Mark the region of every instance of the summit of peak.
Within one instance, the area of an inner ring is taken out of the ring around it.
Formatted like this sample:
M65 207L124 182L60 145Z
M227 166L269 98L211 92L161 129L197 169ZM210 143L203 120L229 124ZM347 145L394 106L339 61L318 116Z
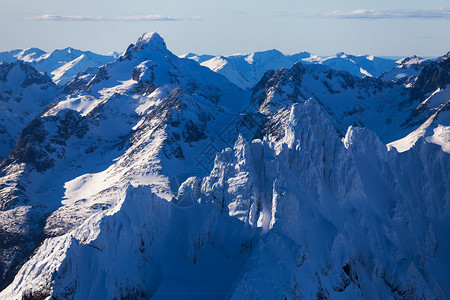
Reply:
M147 32L142 35L137 41L135 46L135 50L141 50L145 48L150 47L155 50L157 49L166 50L167 50L167 48L164 39L156 32Z
M145 33L137 40L136 44L131 44L123 55L125 58L129 58L137 56L141 57L142 56L146 56L150 53L164 53L168 52L164 39L156 32L151 32L149 33Z

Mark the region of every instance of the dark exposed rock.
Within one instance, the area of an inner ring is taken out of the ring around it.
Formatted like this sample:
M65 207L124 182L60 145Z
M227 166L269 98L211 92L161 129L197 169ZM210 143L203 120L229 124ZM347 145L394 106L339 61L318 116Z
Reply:
M48 134L41 119L40 118L36 118L29 123L29 124L22 132L16 145L10 155L0 164L0 169L15 161L18 163L25 163L33 165L37 171L42 172L53 166L54 162L48 155L47 151L42 151L42 146Z
M0 65L0 81L5 82L7 81L7 77L10 70L14 65L13 63L8 63L2 62Z
M360 94L358 98L364 99L368 96L375 95L380 92L385 88L393 88L395 84L390 82L385 82L377 78L367 77L361 78L351 75L348 71L334 70L322 65L306 66L299 62L294 65L289 69L281 69L277 71L270 71L266 72L262 79L258 82L253 90L252 98L252 102L255 107L260 108L264 103L268 97L269 93L273 93L274 91L280 95L283 95L293 103L306 100L310 98L303 95L302 89L304 89L302 81L306 71L331 94L338 94L342 92L338 88L346 89L358 89ZM288 93L282 88L289 85ZM332 82L336 79L338 85L333 86ZM319 74L325 74L324 79L320 79ZM276 103L272 103L275 107L279 108ZM319 102L319 98L315 97ZM334 113L330 111L330 114Z
M45 74L43 75L30 65L26 63L19 61L20 62L16 62L20 65L20 67L26 75L26 76L21 85L24 88L34 84L49 86L54 85L53 81L51 79L48 75Z
M87 133L88 126L85 120L75 111L67 109L60 112L57 116L53 116L45 118L36 118L30 122L26 128L22 132L16 145L11 153L5 160L0 163L0 169L6 166L14 161L18 163L25 163L33 166L39 172L43 172L53 167L56 161L49 155L56 151L55 145L64 146L66 141L73 136L81 138ZM57 129L56 134L50 136L43 122L55 124Z
M263 77L256 85L253 90L252 101L255 105L260 106L264 101L269 91L279 85L284 85L291 82L294 87L301 87L302 77L305 72L305 69L302 63L298 62L289 69L283 68L277 71L270 70L265 73ZM300 92L295 89L294 93L300 94Z
M186 123L186 124L183 131L183 140L187 143L195 142L206 138L206 133L205 135L206 127L197 124L190 120Z
M63 110L58 115L59 123L57 127L58 129L57 133L59 137L65 140L69 139L73 135L80 139L87 133L88 127L81 116L77 111L73 110Z
M415 81L412 93L412 98L418 98L428 93L433 92L438 88L442 89L446 87L450 82L450 52L443 56L440 60L432 62L425 66Z
M108 74L106 70L106 66L102 66L97 73L89 82L86 86L86 90L88 91L96 84L104 80L108 80L110 77Z
M24 294L22 296L22 300L43 300L48 299L51 295L50 291L43 290L41 291L32 291L24 292Z
M9 73L12 68L18 66L25 75L25 77L21 83L21 87L24 88L34 84L43 85L46 87L55 85L47 74L42 74L29 64L22 61L19 61L11 63L4 63L0 64L0 81L6 82Z
M87 86L90 81L98 72L99 68L97 68L91 67L82 72L78 73L73 80L70 81L64 86L63 91L64 94L73 94L82 92L87 90Z
M151 82L149 81L139 81L137 85L135 86L131 92L134 93L142 95L148 95L155 91L157 88L158 87Z
M31 209L33 212L29 214L25 224L15 224L20 228L19 232L10 232L0 227L0 290L3 290L7 285L13 281L14 277L27 258L31 255L35 248L40 245L45 237L42 230L44 226L46 214L38 207L32 207Z

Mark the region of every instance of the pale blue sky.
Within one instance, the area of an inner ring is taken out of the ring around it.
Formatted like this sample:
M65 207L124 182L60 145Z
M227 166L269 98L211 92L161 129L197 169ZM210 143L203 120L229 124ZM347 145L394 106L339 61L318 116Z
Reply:
M365 54L403 56L416 54L422 56L438 56L450 51L450 4L448 0L379 0L375 1L357 0L344 1L328 0L309 1L297 0L226 0L221 1L211 0L131 0L127 1L105 0L80 0L76 1L54 0L0 0L0 51L35 46L47 51L68 46L101 53L105 53L113 50L122 52L144 32L157 31L163 36L170 50L177 54L189 52L215 54L245 53L275 48L289 54L306 50L319 55L330 55L341 51L354 54Z

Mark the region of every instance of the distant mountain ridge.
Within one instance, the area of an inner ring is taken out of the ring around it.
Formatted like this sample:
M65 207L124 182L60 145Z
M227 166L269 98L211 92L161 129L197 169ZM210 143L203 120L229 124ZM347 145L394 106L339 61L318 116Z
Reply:
M299 62L325 65L333 69L347 71L353 75L360 77L368 76L371 77L378 77L384 73L396 67L399 63L394 60L390 59L376 57L369 55L355 56L342 53L327 57L322 57L306 52L302 52L291 55L286 55L276 50L269 50L247 54L240 54L225 56L198 55L191 53L179 56L185 58L189 58L194 60L216 72L221 74L240 87L246 89L253 88L265 72L271 70L276 70L282 68L290 68L294 63Z
M447 250L450 227L450 145L448 114L450 75L448 55L426 62L413 58L395 64L389 79L366 76L363 72L381 73L391 62L368 56L358 57L341 53L326 60L305 52L289 57L275 50L244 55L207 57L189 54L182 58L171 53L161 35L154 32L142 35L112 62L78 72L67 85L58 86L27 62L0 63L1 126L15 121L16 138L12 149L0 163L0 299L302 299L444 299L450 297L450 261ZM76 59L85 56L72 50L54 54ZM402 80L405 69L415 71ZM18 122L20 116L30 113L28 119ZM350 71L333 69L342 65Z
M384 80L399 80L407 76L395 69L410 69L411 63L405 63L409 58L405 58L403 62L387 58L383 58L366 55L357 56L343 53L342 52L332 56L322 57L306 52L302 52L291 55L286 55L276 50L269 50L247 54L240 54L224 56L200 55L189 53L179 56L183 58L189 58L225 76L232 82L245 89L251 89L266 71L290 67L295 63L301 61L305 63L323 64L337 70L343 70L359 77L369 76L378 77L382 75ZM120 54L113 52L106 55L101 55L88 51L82 51L68 47L67 48L47 53L37 48L30 48L23 50L14 50L0 53L0 61L11 62L19 60L30 63L41 72L47 72L56 84L63 85L75 78L78 73L101 66L116 59ZM392 75L391 70L400 74Z
M0 61L10 62L21 61L29 63L40 72L48 74L56 84L62 85L70 81L79 73L93 67L99 67L107 63L111 62L115 59L116 53L111 53L111 55L102 55L96 54L90 51L83 51L68 47L64 49L55 50L51 53L47 53L44 51L37 48L30 48L23 50L16 50L0 53Z

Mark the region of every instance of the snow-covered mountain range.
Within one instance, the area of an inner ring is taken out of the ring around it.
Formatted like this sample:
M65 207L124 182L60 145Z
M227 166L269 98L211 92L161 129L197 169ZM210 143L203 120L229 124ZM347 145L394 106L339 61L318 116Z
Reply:
M70 47L63 49L55 50L51 53L47 53L37 48L30 48L23 50L14 50L0 53L0 61L9 62L23 61L29 63L40 72L45 73L57 84L62 85L74 79L77 74L89 68L97 68L105 64L113 61L116 57L117 53L112 53L108 55L102 55L87 51L82 51Z
M369 55L357 56L340 53L327 57L322 57L306 52L302 52L292 55L286 55L276 50L270 50L243 55L241 54L226 56L198 55L191 53L183 55L180 57L192 59L216 72L220 73L233 83L244 89L251 89L261 79L265 72L282 68L289 68L298 61L307 64L321 64L336 70L346 71L353 75L360 77L377 77L399 65L400 63L393 60L376 57ZM386 80L395 79L395 76L391 76Z
M117 58L87 69L73 69L70 82L60 87L40 72L39 51L12 54L22 61L0 64L2 106L0 126L16 123L4 132L18 132L5 143L5 157L0 166L0 299L302 299L444 299L450 297L450 257L448 253L450 226L450 125L448 110L450 99L450 55L427 61L410 59L397 62L367 56L361 57L339 54L330 58L319 58L308 53L287 56L275 50L244 55L215 57L190 54L180 58L169 51L158 33L146 33ZM12 150L10 140L16 141Z

